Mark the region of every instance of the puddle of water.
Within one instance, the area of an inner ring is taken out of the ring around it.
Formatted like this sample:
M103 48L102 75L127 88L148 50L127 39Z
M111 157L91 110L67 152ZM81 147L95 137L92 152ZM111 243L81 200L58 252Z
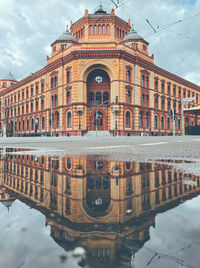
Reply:
M200 267L200 262L198 255L200 244L199 222L200 218L200 176L176 170L170 166L171 162L153 163L128 162L107 160L99 156L73 156L55 157L18 154L18 149L9 149L0 155L0 220L1 224L0 241L0 267L58 267L132 267L136 268L147 267L178 267L186 265L193 267ZM86 249L86 258L84 253L82 249Z

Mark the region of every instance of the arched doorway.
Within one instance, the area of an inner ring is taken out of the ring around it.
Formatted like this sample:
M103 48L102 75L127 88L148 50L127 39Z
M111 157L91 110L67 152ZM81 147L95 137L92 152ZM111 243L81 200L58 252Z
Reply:
M94 123L95 127L98 131L102 131L104 129L103 124L104 120L103 119L103 113L99 111L98 111L94 113L94 117L93 119L95 123L95 125Z
M106 130L108 129L107 120L108 108L110 100L110 78L106 71L105 71L101 69L96 69L92 71L88 74L87 81L87 103L90 109L90 117L88 130L96 130L101 131Z

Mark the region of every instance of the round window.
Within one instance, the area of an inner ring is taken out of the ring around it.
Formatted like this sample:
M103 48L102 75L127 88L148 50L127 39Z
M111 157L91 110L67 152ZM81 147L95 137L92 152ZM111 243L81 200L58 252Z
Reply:
M96 75L95 80L97 83L102 83L102 79L103 80L101 76L97 76Z

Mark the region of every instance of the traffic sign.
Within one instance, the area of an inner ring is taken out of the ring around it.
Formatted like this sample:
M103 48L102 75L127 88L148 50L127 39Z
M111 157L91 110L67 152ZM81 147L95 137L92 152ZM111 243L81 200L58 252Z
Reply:
M182 103L186 104L187 103L195 100L195 97L190 97L186 98L182 98L181 101Z

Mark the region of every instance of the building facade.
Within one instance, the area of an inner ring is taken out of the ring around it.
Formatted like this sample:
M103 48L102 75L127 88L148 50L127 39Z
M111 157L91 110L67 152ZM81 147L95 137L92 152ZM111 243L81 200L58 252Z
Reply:
M181 104L181 98L194 97L195 99L189 106L198 106L200 99L200 87L160 68L154 64L154 55L149 55L148 49L149 43L142 38L130 25L130 20L127 22L115 15L114 9L108 14L101 5L94 14L89 14L87 9L82 18L70 25L70 32L67 30L51 44L52 54L47 58L46 67L18 82L9 80L0 80L0 93L1 103L0 107L1 133L6 127L7 136L55 135L60 136L83 135L89 131L107 131L115 135L171 135L173 127L170 111L175 108L176 114L176 134L181 136L182 130L182 119L181 112L183 108ZM183 122L192 125L199 124L199 115L189 113ZM12 84L4 84L12 81Z

